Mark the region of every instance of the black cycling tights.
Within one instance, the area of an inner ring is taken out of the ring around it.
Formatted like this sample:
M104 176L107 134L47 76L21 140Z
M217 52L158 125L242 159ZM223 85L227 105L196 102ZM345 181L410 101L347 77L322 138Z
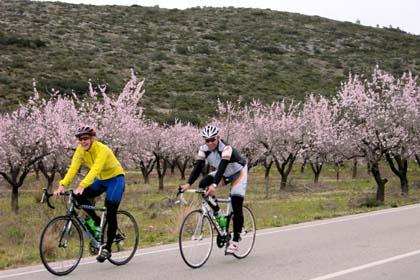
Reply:
M240 196L232 196L231 198L231 202L233 210L233 232L234 230L233 241L239 242L240 234L241 233L244 221L243 212L243 204L244 198Z
M120 202L105 201L105 206L107 209L106 219L108 224L107 233L107 243L104 247L111 253L111 247L116 234L117 227L117 212ZM97 192L89 190L87 187L81 195L76 195L75 197L79 204L86 205L93 205L91 199L99 195ZM94 221L96 226L100 226L100 218L93 209L85 209L84 210Z
M240 196L232 196L231 198L231 202L233 210L233 229L234 233L233 240L234 241L238 242L239 240L240 234L242 230L243 224L244 223L243 210L242 210L244 198ZM210 175L207 175L200 181L199 186L200 189L204 189L213 183L214 183L214 177ZM211 208L212 208L214 212L219 212L220 208L217 203L216 205L209 204Z

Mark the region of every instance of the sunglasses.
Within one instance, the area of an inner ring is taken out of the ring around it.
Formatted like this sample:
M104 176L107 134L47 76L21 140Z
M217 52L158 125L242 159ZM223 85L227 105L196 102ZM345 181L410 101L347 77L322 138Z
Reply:
M205 143L209 143L217 141L216 140L216 138L212 137L214 138L205 139Z
M80 142L81 141L88 140L92 138L89 136L83 136L78 138Z

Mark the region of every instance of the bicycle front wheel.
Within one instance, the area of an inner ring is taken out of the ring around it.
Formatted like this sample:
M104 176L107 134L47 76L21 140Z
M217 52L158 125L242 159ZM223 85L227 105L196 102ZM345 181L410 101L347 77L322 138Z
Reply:
M83 254L83 235L80 227L75 220L67 216L60 216L53 219L46 225L41 234L39 247L41 260L48 271L55 275L62 276L70 273L76 268Z
M247 206L243 206L243 212L244 222L240 235L239 249L238 251L234 253L234 256L239 259L246 258L252 250L255 242L256 230L256 225L254 216L252 212Z
M211 253L213 245L213 234L211 222L207 216L203 215L202 210L194 210L185 217L180 230L179 237L179 246L182 258L186 264L192 268L199 268L207 261Z
M139 240L139 230L138 225L135 219L129 212L122 210L117 211L117 218L118 226L115 238L111 248L112 255L108 260L115 265L123 265L127 263L132 259L136 252L138 246ZM106 236L107 228L107 223L103 234Z

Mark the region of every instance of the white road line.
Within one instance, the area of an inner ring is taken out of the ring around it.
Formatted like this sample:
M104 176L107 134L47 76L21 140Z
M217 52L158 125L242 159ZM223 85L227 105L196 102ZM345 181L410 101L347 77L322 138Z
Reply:
M413 204L415 205L402 206L402 207L380 210L372 212L366 213L357 214L344 217L333 218L325 221L313 221L309 222L299 225L294 225L284 226L287 228L281 228L273 230L262 230L263 232L257 232L256 236L261 236L274 234L284 232L303 229L326 225L344 222L366 218L382 215L390 213L395 213L413 209L420 208L420 204ZM178 245L170 248L154 250L147 252L140 252L135 254L136 258L138 256L155 254L177 250L179 249ZM0 270L0 279L10 278L18 276L41 272L45 272L45 269L35 269L37 270L28 271L5 275L1 276L2 272ZM83 258L79 264L80 265L84 265L96 263L96 259L92 259L88 258L90 259L83 261ZM316 278L310 280L320 280L324 278L318 279ZM324 279L330 279L329 277Z
M40 269L39 269L28 271L23 272L0 276L0 279L10 278L29 274L43 272L44 272L48 271L44 268ZM134 256L139 256L153 254L177 250L180 247L176 246L178 247L173 247L165 249L156 250L148 252L140 252L135 254ZM96 259L92 260L90 257L89 259L84 261L82 258L81 262L77 265L80 266L90 264L97 263Z
M326 225L356 220L377 216L392 213L396 213L404 211L413 209L420 208L420 204L415 204L413 205L403 206L398 208L394 208L375 211L374 212L362 213L347 216L343 217L332 218L324 221L312 221L300 224L294 225L290 225L279 228L272 230L261 230L264 232L257 233L257 236L269 235L278 233L309 228Z
M410 252L385 259L358 266L340 271L322 276L310 279L311 280L326 280L331 279L348 274L366 269L377 266L381 265L395 261L409 257L420 254L420 250Z

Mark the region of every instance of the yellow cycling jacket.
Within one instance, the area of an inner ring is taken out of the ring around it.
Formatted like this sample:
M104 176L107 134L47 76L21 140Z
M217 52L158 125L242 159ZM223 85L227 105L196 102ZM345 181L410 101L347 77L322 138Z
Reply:
M118 175L124 175L124 170L112 151L108 146L94 139L88 151L85 151L81 145L78 146L72 158L72 161L68 170L64 178L58 183L62 186L66 187L71 184L82 163L84 163L90 170L83 180L80 182L80 186L85 188L92 184L95 178L103 180L109 179Z

